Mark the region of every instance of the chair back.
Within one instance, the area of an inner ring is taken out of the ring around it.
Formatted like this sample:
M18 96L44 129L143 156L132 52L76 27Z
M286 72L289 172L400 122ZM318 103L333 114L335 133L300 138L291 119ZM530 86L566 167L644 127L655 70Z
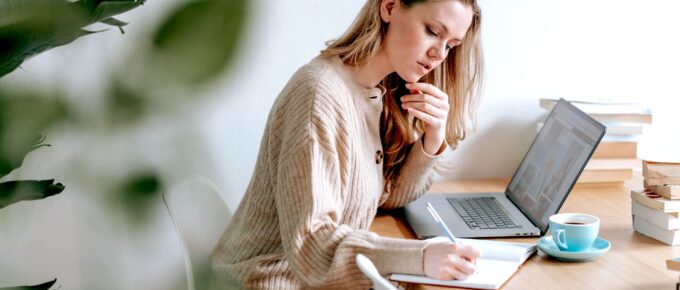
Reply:
M175 227L185 263L185 268L189 290L200 289L210 289L212 278L210 264L210 256L231 217L231 214L215 185L209 179L202 177L195 177L184 181L172 187L163 193L163 200Z
M361 254L356 254L356 262L362 273L372 281L374 290L396 290L398 289L394 286L387 280L380 275L377 269L370 259L365 256Z

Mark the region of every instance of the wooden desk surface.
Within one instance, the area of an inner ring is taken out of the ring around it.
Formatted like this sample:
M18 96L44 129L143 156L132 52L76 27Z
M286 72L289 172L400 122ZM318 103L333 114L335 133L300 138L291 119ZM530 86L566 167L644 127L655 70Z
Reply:
M583 262L563 262L552 259L541 252L531 257L501 289L675 289L675 284L678 280L678 272L667 270L665 264L666 259L680 256L680 247L672 247L634 232L632 226L631 211L630 188L642 188L642 181L631 181L626 186L576 187L569 196L559 212L578 212L596 215L601 219L600 236L611 242L612 246L608 253L593 261ZM503 191L507 185L508 179L445 182L432 185L431 193L479 192ZM380 213L371 226L372 231L385 236L405 238L415 238L414 233L399 215ZM428 285L411 285L410 289L452 289L447 287L440 287ZM535 243L538 238L510 238L501 240Z

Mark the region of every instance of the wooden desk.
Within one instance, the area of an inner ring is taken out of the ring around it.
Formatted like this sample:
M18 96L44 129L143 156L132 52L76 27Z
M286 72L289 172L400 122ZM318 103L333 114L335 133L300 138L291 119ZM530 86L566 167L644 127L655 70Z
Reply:
M562 262L550 258L540 251L523 264L521 268L501 289L675 289L675 284L678 280L678 272L667 270L665 266L666 259L680 256L680 247L672 247L634 232L632 226L630 192L630 188L642 188L642 181L632 181L625 186L581 187L574 188L559 212L578 212L596 215L601 219L600 236L611 242L612 246L608 253L593 261L583 262ZM477 192L503 191L507 185L508 179L460 181L435 184L430 191L434 193ZM385 236L405 238L415 238L414 234L402 217L396 214L389 214L380 213L371 226L372 231ZM410 285L409 289L451 289L451 288L426 285ZM535 243L538 238L513 238L500 240Z

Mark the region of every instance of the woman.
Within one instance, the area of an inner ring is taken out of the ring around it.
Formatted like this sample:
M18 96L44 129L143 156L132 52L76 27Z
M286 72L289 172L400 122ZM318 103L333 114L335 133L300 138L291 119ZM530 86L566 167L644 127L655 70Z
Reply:
M213 269L228 287L278 289L301 288L367 288L371 285L354 263L355 255L361 253L370 257L382 274L397 273L419 274L441 279L462 279L474 272L474 263L481 253L471 246L381 237L367 230L379 207L387 209L401 207L421 196L431 185L435 161L448 146L454 148L464 139L474 117L481 80L480 10L474 0L423 1L391 0L369 0L350 29L312 61L298 70L278 97L269 115L254 174L242 202L213 253Z

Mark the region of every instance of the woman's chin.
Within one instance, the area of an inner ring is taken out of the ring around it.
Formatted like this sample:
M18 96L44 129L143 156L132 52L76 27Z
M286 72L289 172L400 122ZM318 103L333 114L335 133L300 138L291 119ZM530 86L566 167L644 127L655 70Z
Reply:
M414 83L419 81L423 76L417 73L413 72L408 72L404 73L398 72L397 73L402 79L408 83Z

